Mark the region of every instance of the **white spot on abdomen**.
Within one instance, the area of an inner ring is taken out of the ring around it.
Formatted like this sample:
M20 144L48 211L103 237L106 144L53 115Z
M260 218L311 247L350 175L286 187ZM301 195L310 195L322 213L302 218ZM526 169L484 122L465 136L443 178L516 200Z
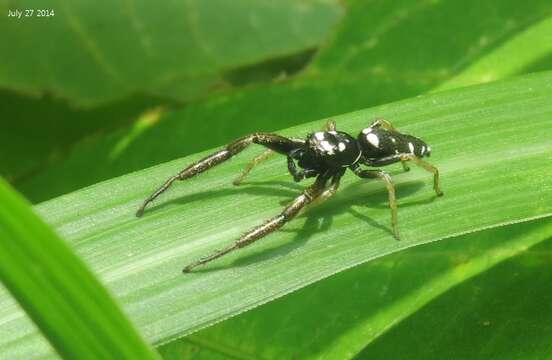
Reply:
M408 144L409 149L412 154L414 154L414 146L410 141Z
M362 133L366 134L370 134L368 133L372 132L372 128L368 127L370 128L366 128L362 130Z
M341 142L339 142L338 145L338 150L341 152L345 150L346 148L346 147L345 143Z
M368 133L366 136L367 141L375 147L378 148L379 144L379 140L378 136L372 133Z

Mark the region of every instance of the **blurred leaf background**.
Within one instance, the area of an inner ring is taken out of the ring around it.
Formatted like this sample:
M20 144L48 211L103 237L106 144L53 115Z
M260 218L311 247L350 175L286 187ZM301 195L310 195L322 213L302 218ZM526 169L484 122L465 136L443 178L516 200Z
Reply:
M55 17L20 19L0 17L0 174L35 204L114 177L224 144L239 136L256 130L273 131L331 116L428 93L552 69L552 5L551 1L469 0L331 1L252 1L190 0L176 4L124 1L117 4L51 1L47 5L55 10ZM537 220L405 250L336 275L271 303L159 348L165 358L408 358L489 358L490 354L500 359L543 358L550 352L550 294L546 286L550 259L549 240L515 252L495 263L485 258L493 246L520 238L547 236L548 221ZM2 15L14 8L43 8L43 1L8 1L0 3ZM402 302L420 302L416 313L402 314ZM479 271L456 276L454 272L463 266L480 266ZM436 288L442 289L432 297L422 298ZM480 256L487 266L475 265ZM543 158L543 166L549 166L551 158Z

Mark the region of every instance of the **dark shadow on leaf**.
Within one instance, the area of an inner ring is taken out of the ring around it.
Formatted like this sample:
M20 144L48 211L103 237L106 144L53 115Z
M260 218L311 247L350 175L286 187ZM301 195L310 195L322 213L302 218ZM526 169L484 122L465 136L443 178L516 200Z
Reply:
M389 216L389 223L382 224L352 208L356 206L364 207L389 209L387 190L383 186L375 192L368 193L364 196L358 196L363 193L359 188L364 182L356 182L344 188L333 197L324 203L308 208L306 212L298 217L307 217L304 225L299 229L289 229L284 226L279 232L293 232L297 234L289 241L236 259L231 265L219 266L210 264L203 268L193 269L195 273L207 272L234 267L240 267L270 259L285 256L294 250L302 246L316 233L328 230L333 222L333 216L347 211L360 220L366 222L368 227L375 227L390 234L390 241L395 241L392 235L390 224L390 212ZM259 195L287 197L280 203L284 206L290 203L299 194L303 187L292 182L274 181L247 183L240 186L192 194L152 207L150 211L161 208L170 204L179 204L188 203L206 198L234 195L240 193L245 193ZM401 196L406 197L419 191L425 184L421 181L402 184L396 187L399 203ZM436 199L435 193L431 192L425 199L399 205L399 215L401 207L430 203ZM259 219L259 223L251 224L251 229L260 224L269 219ZM293 190L284 189L280 187L292 188ZM229 246L233 240L229 239ZM279 213L275 211L274 216Z
M274 180L272 181L245 181L240 185L238 186L261 186L274 185L284 187L291 189L296 190L300 192L309 184L306 182L302 183L298 183L291 181L293 180L287 181L278 181Z
M160 203L147 208L143 215L146 216L148 212L152 212L159 211L164 208L171 205L177 204L181 205L188 204L205 199L236 195L237 194L243 194L260 195L270 197L293 197L299 195L301 191L297 191L282 189L275 186L262 186L258 185L254 186L249 186L241 185L236 187L231 185L227 187L216 190L211 190L203 192L190 194L174 199L162 202L161 198L157 201Z

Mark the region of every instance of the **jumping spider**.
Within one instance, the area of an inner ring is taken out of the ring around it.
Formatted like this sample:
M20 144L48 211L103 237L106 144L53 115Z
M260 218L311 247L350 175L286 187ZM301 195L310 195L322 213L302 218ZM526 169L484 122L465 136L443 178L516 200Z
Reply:
M399 240L397 225L397 207L394 188L390 175L379 169L362 169L360 164L375 167L401 162L405 171L409 170L406 161L412 161L434 175L434 189L438 197L443 195L439 187L439 174L438 169L421 158L430 156L431 148L419 138L398 132L387 120L377 119L371 125L360 132L356 139L344 132L336 130L334 121L328 121L325 129L308 135L306 139L288 138L276 134L264 133L255 133L241 138L229 144L225 148L194 163L170 178L156 191L146 199L135 215L141 217L146 206L171 186L174 181L189 179L229 159L243 150L252 143L264 146L269 149L253 160L233 183L237 186L253 167L266 159L275 152L286 156L288 169L296 182L309 178L316 177L315 182L308 187L275 217L244 234L231 245L186 266L183 271L188 272L197 266L205 264L230 252L248 245L278 229L299 214L304 207L315 200L324 201L336 193L341 178L348 168L361 178L381 180L387 188L391 213L391 224L394 237Z

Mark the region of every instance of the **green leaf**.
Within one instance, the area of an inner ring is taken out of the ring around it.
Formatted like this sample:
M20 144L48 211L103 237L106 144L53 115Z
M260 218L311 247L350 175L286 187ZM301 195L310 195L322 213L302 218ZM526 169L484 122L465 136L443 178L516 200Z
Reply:
M101 134L108 133L127 125L147 109L154 108L163 102L159 99L136 97L92 109L76 109L71 107L64 101L47 96L42 98L32 98L0 90L0 117L5 120L0 129L0 174L10 182L22 181L26 177L36 176L37 171L46 168L47 164L64 158L74 144L85 138L90 139Z
M380 104L430 91L456 77L463 78L464 70L468 74L461 83L453 81L447 86L466 85L470 82L522 73L536 61L544 59L541 68L552 69L551 50L549 46L527 48L519 59L512 55L519 46L520 40L549 39L548 27L539 25L550 19L552 4L549 0L532 0L521 3L515 0L469 1L426 1L414 2L410 1L349 1L349 10L336 36L328 46L323 48L306 70L297 77L275 83L245 88L211 97L204 101L195 102L181 110L162 116L158 124L137 136L115 157L111 157L111 150L126 139L129 131L122 131L111 136L81 145L70 158L20 185L20 189L35 203L123 174L224 144L242 135L256 131L273 131L306 122ZM479 62L493 64L492 69L474 65ZM466 9L470 9L471 21L466 21Z
M419 353L419 358L443 358L457 336L465 338L462 334L473 334L474 342L466 340L458 345L458 351L473 350L469 358L481 356L480 347L465 345L488 341L493 342L492 352L511 350L523 343L527 347L550 337L549 317L552 313L540 307L532 311L525 306L515 306L513 311L490 318L496 326L505 326L515 320L520 332L531 331L531 335L513 345L510 341L497 342L480 336L478 331L465 331L465 326L481 327L481 321L466 324L462 315L476 313L478 317L488 319L485 311L473 311L481 297L474 294L453 296L455 286L467 287L473 291L488 293L487 297L513 303L510 298L522 299L532 292L506 286L510 282L518 285L518 271L501 271L497 277L495 268L506 263L525 264L524 288L540 288L528 280L532 274L541 280L537 273L543 273L543 263L549 256L538 244L552 237L552 220L544 219L479 232L402 251L337 274L270 303L158 348L165 360L206 357L229 354L229 358L286 359L350 359L369 344L364 352L367 358L378 358L372 348L383 348L381 358L401 358L400 354L408 353L410 358ZM522 320L526 314L532 314L540 312L543 320L531 315L531 322ZM430 356L431 352L443 352L443 356ZM431 305L444 302L441 298L449 299L445 305ZM459 329L445 334L443 329ZM423 334L427 339L419 340L417 334ZM416 342L433 346L415 346ZM472 280L482 274L483 280ZM421 329L412 330L412 323ZM503 284L499 290L495 287L499 283ZM544 293L548 287L541 285ZM412 321L411 316L421 320ZM451 316L456 324L451 325ZM522 302L531 303L530 298ZM478 285L465 285L474 282Z
M552 280L552 241L549 240L494 268L490 271L468 282L462 284L420 310L369 346L359 355L357 359L388 359L408 352L408 357L413 360L444 357L480 360L487 359L547 359L550 355L550 347L552 312L552 296L549 285Z
M335 117L340 129L355 133L376 117L386 117L403 131L421 136L433 146L431 161L441 169L444 197L436 199L431 187L431 176L418 168L404 174L399 167L392 168L399 197L399 221L403 241L394 241L389 231L389 215L386 192L378 182L367 182L348 175L337 196L266 239L188 275L179 272L187 263L230 243L244 231L277 214L282 205L297 195L301 187L290 182L283 158L273 159L252 174L247 185L234 189L230 182L254 153L250 152L198 178L178 185L165 195L139 220L133 215L142 200L165 179L204 154L199 154L108 181L40 205L37 210L66 237L115 293L150 341L160 344L269 301L348 268L403 249L476 231L552 215L552 179L549 168L541 163L552 155L552 128L548 126L552 112L552 73L548 72L507 81L431 95ZM10 320L17 331L0 334L0 339L22 349L32 349L38 339L9 304L5 302L0 311L0 325ZM322 126L322 121L286 130L284 134L299 136Z
M59 354L66 358L80 358L157 359L156 355L142 339L105 290L84 265L52 230L37 217L22 198L17 194L0 177L0 279L32 319ZM28 347L21 354L18 349L8 346L10 333L20 331L18 327L14 329L5 317L2 322L3 342L1 350L10 352L9 358L29 358ZM41 347L41 352L48 351L49 347ZM1 301L4 306L7 301L4 295ZM11 303L9 307L13 312L14 308Z
M182 2L151 3L143 0L98 4L52 0L46 8L55 11L53 16L39 17L38 9L45 9L42 0L24 0L15 5L4 2L0 7L1 13L5 15L16 9L24 11L22 18L3 16L0 20L0 31L7 40L0 43L0 87L30 94L51 93L82 106L91 106L123 98L135 94L145 94L185 100L198 95L217 84L226 70L314 48L324 39L340 17L342 10L335 0L282 1L254 0L231 2L220 0L190 0Z
M145 111L160 106L175 106L173 100L201 95L213 86L227 88L274 78L283 72L296 72L310 59L313 50L327 35L341 16L341 6L335 1L309 0L300 4L286 0L281 2L253 1L227 3L216 0L201 1L191 0L184 4L138 4L134 1L90 8L85 15L71 17L69 13L82 11L83 4L51 5L59 9L54 18L25 18L18 20L7 17L0 18L0 32L11 35L0 46L3 56L0 63L0 116L5 121L0 132L0 174L13 183L23 181L46 169L48 165L65 159L74 144L86 138L103 136L124 125L128 129L129 123ZM93 49L124 79L124 84L114 84L115 78L104 79L105 75L96 65L89 66ZM220 63L213 67L206 61L194 65L190 63L192 56L177 57L183 53L204 54L208 51L220 58ZM67 67L62 55L85 58L85 62L77 62ZM198 31L174 34L174 28L188 26ZM151 25L168 12L175 14L161 24ZM79 35L83 37L82 41L50 41ZM129 57L128 53L146 52L147 45L154 54ZM223 41L220 36L237 36L240 46L234 41ZM16 9L14 5L0 5L2 13ZM113 26L98 28L97 23L116 22ZM274 32L275 20L286 27ZM27 0L26 9L36 9L37 5ZM100 93L81 94L94 91L104 86ZM203 38L201 42L194 41L194 34ZM123 39L124 46L112 46ZM188 77L201 79L200 85ZM111 36L112 31L117 31L118 37ZM220 7L228 7L233 11L226 11ZM75 34L78 29L88 31Z
M473 63L461 73L438 87L436 91L498 80L515 74L522 73L527 68L552 54L552 41L550 41L550 34L552 34L552 17L547 17L525 29L500 46Z

